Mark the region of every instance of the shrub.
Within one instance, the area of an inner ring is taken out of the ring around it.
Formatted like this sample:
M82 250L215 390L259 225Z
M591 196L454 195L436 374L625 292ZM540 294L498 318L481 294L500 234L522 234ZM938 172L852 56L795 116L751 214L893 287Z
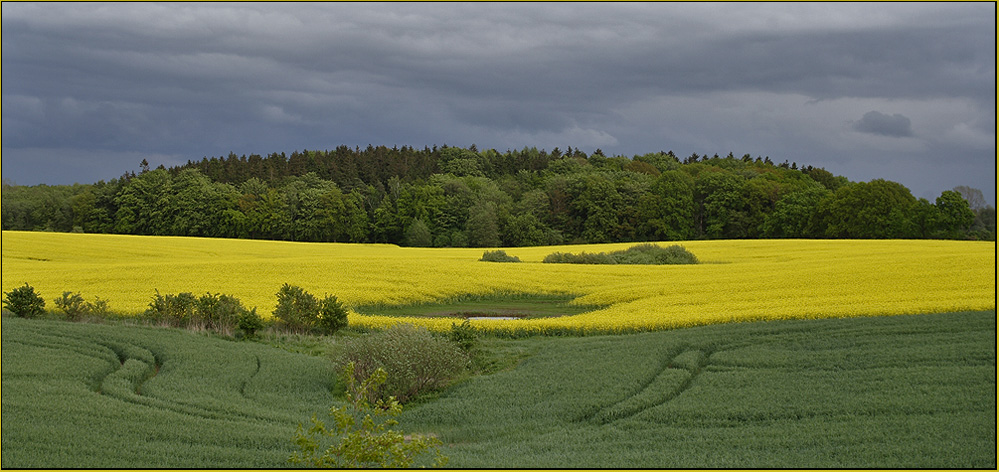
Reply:
M479 261L492 262L521 262L520 257L507 255L504 250L496 250L492 251L485 251Z
M237 327L237 322L241 315L247 311L238 298L229 295L208 293L197 300L196 305L196 311L191 322L203 324L205 328L218 332L228 332Z
M548 255L543 259L542 263L559 263L582 264L616 264L617 262L614 258L605 253L589 253L583 252L577 255L576 254L556 252Z
M329 295L320 300L300 287L284 284L278 293L278 305L274 312L275 316L286 329L301 333L313 333L329 335L334 333L348 324L346 307L335 296Z
M256 336L256 332L264 327L263 319L261 318L254 307L252 310L244 310L238 315L236 323L242 337L247 338L252 338Z
M39 294L35 293L34 288L26 283L23 287L19 287L10 291L5 294L5 298L3 302L12 313L16 316L26 318L33 318L42 315L44 312L45 301Z
M111 313L109 305L107 301L103 300L99 297L95 297L94 302L87 302L87 308L90 314L96 316L100 317L104 317L110 315Z
M453 343L466 352L471 352L477 343L478 337L477 331L471 326L470 321L466 319L460 324L452 323L451 329L448 335L448 339Z
M155 322L166 323L171 325L180 327L187 326L190 322L194 315L197 299L192 293L186 292L174 295L172 294L162 295L157 291L144 314L148 318Z
M68 291L64 291L61 298L54 299L55 305L65 313L67 319L71 321L76 321L80 319L90 312L90 305L86 303L83 297L80 293L75 293Z
M344 305L334 296L330 295L319 302L319 310L318 317L316 321L316 327L321 334L332 334L348 325L347 311Z
M398 416L402 410L401 404L392 397L372 403L369 399L388 378L384 369L377 369L362 381L358 381L354 363L348 363L345 367L342 376L347 387L346 396L348 405L341 407L334 406L329 410L334 420L333 429L329 429L314 414L311 419L313 425L306 431L300 423L292 440L299 450L287 459L292 464L324 468L365 468L375 466L385 468L411 468L421 454L433 451L435 456L434 467L444 467L449 459L440 453L439 446L444 443L432 435L406 435L402 432L391 428L399 423L391 417ZM376 423L374 417L389 416L384 422ZM329 446L324 447L319 442L325 442L325 437L333 440Z
M699 259L680 245L674 245L664 248L654 244L645 243L634 246L622 251L616 251L609 253L589 253L583 252L578 255L574 254L557 252L550 254L543 259L543 263L601 264L633 264L654 265L677 264L697 264Z
M399 324L380 332L373 333L364 337L347 340L335 360L338 364L345 365L352 363L356 365L355 379L360 382L381 367L388 373L389 380L370 402L393 396L402 403L421 393L443 387L470 364L468 354L448 339L431 334L426 328L405 324Z
M626 250L613 252L609 254L620 264L652 264L656 265L675 264L694 264L698 263L697 257L679 245L672 245L664 248L654 244L645 243L630 247Z
M281 288L277 294L278 300L277 306L273 313L283 326L289 330L299 332L310 332L319 314L319 302L314 296L300 287L290 285L286 283Z

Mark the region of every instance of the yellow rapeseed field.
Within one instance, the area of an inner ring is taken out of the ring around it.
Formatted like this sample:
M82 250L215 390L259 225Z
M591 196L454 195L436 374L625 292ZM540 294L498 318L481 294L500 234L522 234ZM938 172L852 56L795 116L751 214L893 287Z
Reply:
M577 265L539 263L550 252L603 252L624 249L632 244L519 248L505 248L508 254L521 257L523 264L478 262L483 249L429 249L376 245L309 243L197 238L16 232L2 232L2 289L5 293L27 282L45 297L48 305L64 291L80 292L89 300L98 295L119 312L138 313L145 309L156 290L163 294L184 292L232 294L267 316L274 308L278 289L285 283L297 285L318 296L332 293L351 305L426 302L467 294L486 294L494 292L561 293L578 295L577 303L607 307L575 316L541 319L474 322L479 328L539 332L575 330L604 332L664 329L732 321L904 314L995 309L995 242L915 240L754 240L694 241L680 243L698 257L702 264L675 266ZM451 319L381 317L350 313L350 324L378 327L405 321L440 329L450 328Z

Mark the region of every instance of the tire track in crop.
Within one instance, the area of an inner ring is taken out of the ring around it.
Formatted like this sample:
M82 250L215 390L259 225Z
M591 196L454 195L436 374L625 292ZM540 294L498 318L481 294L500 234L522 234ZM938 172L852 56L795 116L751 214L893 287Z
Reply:
M220 420L279 421L285 419L278 416L252 414L238 409L227 409L204 405L189 404L143 394L142 387L146 382L157 375L162 364L153 353L138 346L128 345L128 348L109 346L117 355L116 368L104 378L100 385L99 393L110 398L137 405L169 411L174 413L214 420ZM255 370L240 386L240 394L245 397L244 391L247 384L261 370L261 362L258 356L254 356L256 366ZM151 363L137 355L147 351L155 361Z
M247 386L261 370L261 361L259 355L254 355L256 366L254 371L241 383L239 391L241 396L245 398L253 398L246 394L246 390Z
M618 401L583 417L578 421L600 424L607 424L634 416L648 409L668 403L686 391L703 371L713 350L709 349L693 349L688 347L680 349L679 353L669 356L655 375L633 393Z
M130 344L101 344L114 352L119 362L119 366L104 376L97 393L105 394L108 392L121 393L123 387L128 386L129 392L142 397L142 388L145 383L159 373L162 363L155 353L142 347Z

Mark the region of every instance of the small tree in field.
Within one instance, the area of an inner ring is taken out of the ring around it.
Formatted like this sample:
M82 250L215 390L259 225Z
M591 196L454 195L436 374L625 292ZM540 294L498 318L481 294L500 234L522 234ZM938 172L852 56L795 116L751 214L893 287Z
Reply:
M277 293L278 303L273 313L278 320L288 329L296 331L309 332L319 314L319 303L315 297L300 287L285 283Z
M319 311L316 323L318 330L322 334L332 334L348 325L347 311L343 303L338 300L336 296L330 295L319 302Z
M65 291L61 298L54 299L56 306L64 312L67 318L72 321L79 320L89 312L89 304L85 302L83 296L79 293L74 293L69 291Z
M321 334L332 334L342 328L347 326L347 311L344 305L334 296L330 295L320 300L300 287L284 284L277 294L278 304L274 312L275 317L288 329L300 332L311 332Z
M39 294L35 293L34 288L26 283L23 287L17 288L6 293L3 302L6 307L15 315L19 317L32 318L39 316L44 313L45 300Z
M365 468L369 467L398 468L411 468L419 456L432 451L435 455L434 467L443 467L449 459L440 453L439 447L442 443L437 437L413 434L408 436L391 428L399 423L392 418L401 413L403 407L392 397L372 404L368 399L387 378L386 372L379 368L365 380L358 382L355 377L354 365L351 361L344 369L343 379L347 386L347 405L342 407L333 406L330 411L335 423L331 430L313 414L311 421L313 425L307 431L300 423L293 440L299 450L287 459L291 464L321 468ZM386 416L390 417L382 421L375 419ZM328 439L333 441L327 446L323 445Z

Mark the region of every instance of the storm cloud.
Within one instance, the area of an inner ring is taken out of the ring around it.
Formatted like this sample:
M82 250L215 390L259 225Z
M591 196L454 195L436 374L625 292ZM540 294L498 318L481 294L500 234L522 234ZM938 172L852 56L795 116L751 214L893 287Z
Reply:
M905 137L912 136L911 120L900 114L887 115L876 111L871 111L864 114L862 118L853 124L853 128L857 131L879 135L894 137Z
M995 3L387 3L18 3L2 3L3 179L23 184L93 182L136 169L139 160L170 166L206 156L278 152L370 144L428 146L443 144L497 149L573 147L629 156L657 151L752 154L821 167L854 180L893 179L929 199L958 184L979 188L995 203Z

